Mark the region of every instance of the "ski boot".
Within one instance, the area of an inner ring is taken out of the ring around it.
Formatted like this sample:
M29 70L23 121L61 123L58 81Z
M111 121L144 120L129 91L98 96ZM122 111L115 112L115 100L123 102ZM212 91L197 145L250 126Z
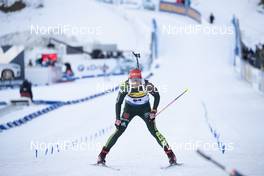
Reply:
M109 151L107 148L103 147L99 155L98 154L97 164L100 164L105 165L105 161L106 163L105 158L106 156Z
M164 150L167 155L168 156L170 165L176 165L177 164L177 160L175 155L171 149L167 147L164 147Z

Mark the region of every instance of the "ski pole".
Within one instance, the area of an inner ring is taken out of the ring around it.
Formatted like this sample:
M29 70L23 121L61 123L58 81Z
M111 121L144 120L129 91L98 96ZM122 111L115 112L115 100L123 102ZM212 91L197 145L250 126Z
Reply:
M140 69L139 67L139 63L138 59L140 58L140 53L131 52L133 53L133 54L136 58L137 64L137 68Z
M158 112L156 113L156 117L162 112L166 109L171 105L178 99L188 91L188 89L185 89L184 91L169 103L165 106Z
M210 156L207 155L198 149L197 152L198 154L207 160L211 162L221 169L225 171L228 175L233 176L243 176L243 175L234 169L235 170L229 171L227 170L226 167L210 157Z

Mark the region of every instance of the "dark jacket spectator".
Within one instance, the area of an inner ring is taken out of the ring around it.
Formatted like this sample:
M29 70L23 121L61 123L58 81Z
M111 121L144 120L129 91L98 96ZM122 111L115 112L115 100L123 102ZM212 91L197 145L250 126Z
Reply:
M25 79L20 87L20 96L23 97L27 97L31 99L32 100L33 100L32 85L29 81L26 80Z
M66 69L64 73L64 74L66 77L70 77L74 76L74 74L71 67L71 64L67 62L67 63L64 64L66 68Z
M209 17L209 20L210 24L213 24L215 19L215 17L212 12Z

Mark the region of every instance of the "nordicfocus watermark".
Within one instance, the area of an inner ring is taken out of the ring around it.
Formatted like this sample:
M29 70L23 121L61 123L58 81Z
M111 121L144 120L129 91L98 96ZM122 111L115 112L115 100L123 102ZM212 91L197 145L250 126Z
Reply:
M99 36L97 35L102 35L102 27L100 26L84 26L66 25L61 25L47 26L35 25L31 24L30 27L30 32L31 34L40 35L94 35Z
M83 141L83 142L78 141L64 140L59 140L55 142L30 141L30 150L34 151L37 150L40 152L42 151L43 152L47 151L49 152L54 151L58 151L59 152L72 150L75 151L97 151L103 144L99 142L87 142ZM196 149L201 149L205 151L215 151L220 150L219 145L216 143L203 142L198 140L196 141L192 141L177 143L171 143L171 148L176 151L183 151L192 152L198 150ZM234 143L228 143L224 145L226 146L225 151L231 151L235 150L235 148Z
M197 140L198 141L191 141L179 143L172 143L171 146L175 151L196 151L197 149L201 149L205 151L213 151L222 150L222 146L218 145L220 144L216 142L208 143L210 142L205 142ZM235 147L234 143L231 142L229 143L224 144L225 147L225 151L232 151L236 148Z
M169 86L166 84L162 84L158 86L152 87L152 85L139 85L138 87L134 88L131 86L127 84L128 85L119 85L117 89L116 90L116 85L112 83L99 82L95 84L95 87L90 87L96 91L94 92L102 91L119 92L131 92L132 90L132 89L140 91L142 90L147 93L157 92L162 93L167 93L169 89Z
M187 25L162 25L162 34L173 35L196 35L200 34L211 35L233 35L234 33L233 27L230 25L194 25L191 24Z
M133 87L126 86L122 86L123 84L116 85L120 82L118 82L118 83L106 81L102 79L102 80L97 81L96 83L86 88L90 93L107 92L117 92L115 93L122 92L131 92L132 88ZM146 93L159 92L160 94L164 94L169 93L171 89L170 88L168 84L160 84L152 88L150 85L144 87L142 84L133 90L139 90L139 91L143 90ZM109 79L107 76L105 78L106 80Z
M65 140L59 140L55 142L49 142L35 141L31 141L30 144L30 150L34 150L43 151L43 152L47 151L51 152L51 150L60 152L72 150L75 151L95 151L99 148L100 148L102 144L100 143L91 142L91 143L75 141Z

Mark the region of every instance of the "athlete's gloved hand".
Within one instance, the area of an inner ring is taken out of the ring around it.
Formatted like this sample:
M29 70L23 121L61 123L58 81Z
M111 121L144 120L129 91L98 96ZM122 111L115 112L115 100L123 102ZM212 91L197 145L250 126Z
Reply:
M154 109L150 111L152 112L149 113L149 119L150 121L154 121L156 116L157 110Z
M116 118L115 125L118 130L121 125L121 120L117 119Z

